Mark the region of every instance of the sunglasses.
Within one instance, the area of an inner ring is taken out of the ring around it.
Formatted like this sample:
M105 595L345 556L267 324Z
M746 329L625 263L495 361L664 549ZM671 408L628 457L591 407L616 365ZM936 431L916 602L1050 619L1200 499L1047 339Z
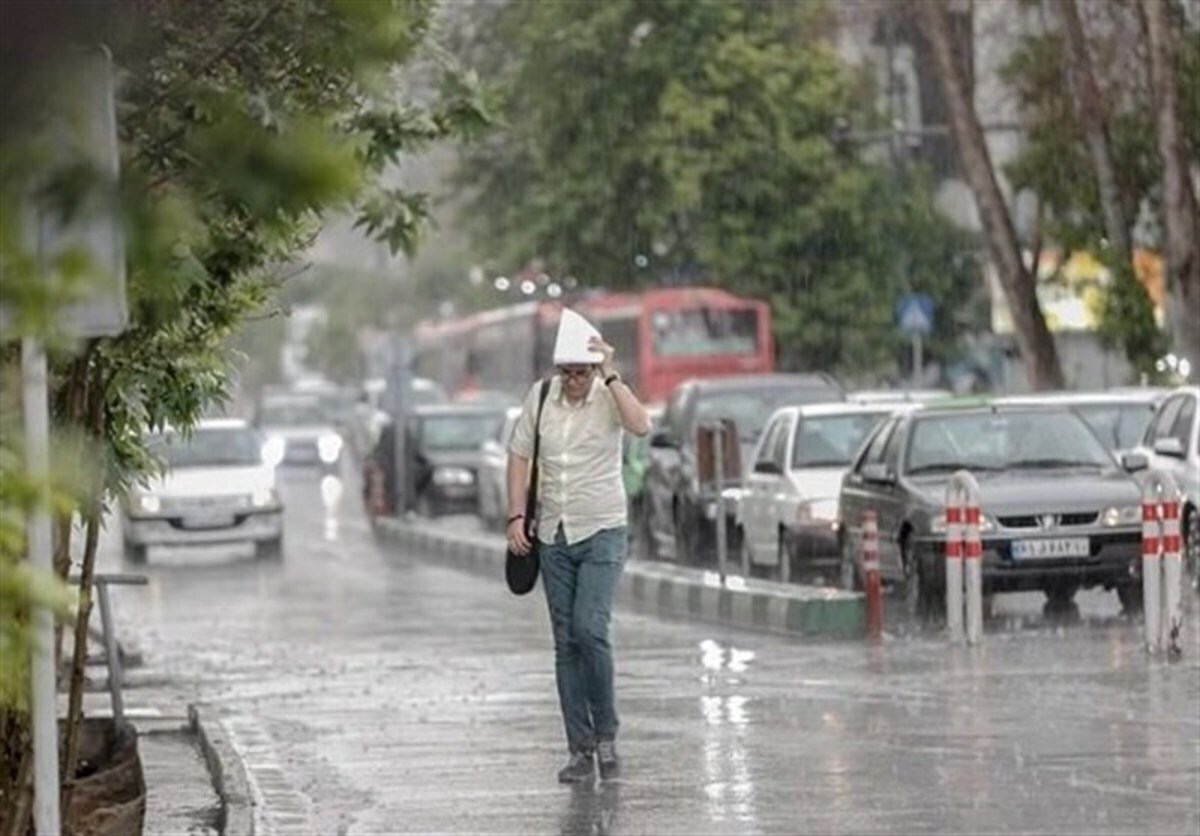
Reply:
M585 378L592 374L593 370L592 366L584 366L582 367L558 367L557 370L560 375L565 378Z

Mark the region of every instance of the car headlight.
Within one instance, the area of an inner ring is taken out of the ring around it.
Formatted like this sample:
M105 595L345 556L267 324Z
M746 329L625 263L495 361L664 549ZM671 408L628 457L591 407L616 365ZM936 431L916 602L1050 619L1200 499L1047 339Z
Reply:
M273 467L278 465L283 461L286 451L286 440L277 436L273 436L266 441L262 447L262 455L263 461Z
M255 507L266 507L276 504L276 494L273 488L269 487L261 487L255 489L251 495L251 504Z
M161 501L159 497L153 494L141 494L137 496L136 505L137 509L143 513L152 514L158 514L161 510Z
M434 484L441 486L464 486L473 484L475 480L473 472L468 469L460 467L441 467L434 470L432 477Z
M1142 517L1142 509L1138 504L1128 506L1115 506L1107 508L1102 512L1101 517L1102 524L1106 527L1130 526L1140 524Z
M837 498L827 498L804 501L798 504L796 519L798 523L810 525L814 524L821 525L836 525L838 518L839 504Z
M319 457L323 463L330 464L337 460L341 452L343 444L342 438L338 435L333 433L329 433L319 437L317 444Z

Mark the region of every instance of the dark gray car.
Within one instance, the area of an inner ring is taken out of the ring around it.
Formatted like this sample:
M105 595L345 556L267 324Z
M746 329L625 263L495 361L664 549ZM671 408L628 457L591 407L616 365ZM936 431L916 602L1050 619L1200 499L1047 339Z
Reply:
M952 473L965 468L977 478L981 491L984 593L1042 589L1055 603L1069 602L1078 588L1099 586L1116 590L1126 609L1140 603L1140 489L1135 479L1122 467L1083 420L1068 407L993 406L927 408L896 416L881 425L866 443L842 483L840 506L843 582L858 585L863 511L874 510L878 519L882 578L903 584L918 612L929 613L944 605L944 494ZM1129 454L1123 460L1130 470L1145 466L1145 456Z
M409 506L424 516L434 517L446 514L474 513L477 507L478 477L483 442L495 434L505 419L505 408L500 406L443 405L416 408L408 416L407 447L410 487ZM369 458L367 470L377 469L382 475L386 507L395 514L395 435L393 425L389 423L381 433L380 439ZM368 474L364 484L364 496L370 479Z

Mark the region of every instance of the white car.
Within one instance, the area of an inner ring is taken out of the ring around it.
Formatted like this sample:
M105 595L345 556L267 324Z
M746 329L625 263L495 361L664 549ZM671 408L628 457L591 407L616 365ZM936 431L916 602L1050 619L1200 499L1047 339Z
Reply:
M835 572L838 564L838 499L842 478L863 441L879 423L898 410L913 409L914 405L891 403L865 404L837 403L780 408L771 416L754 449L738 507L743 546L753 567L777 570L783 580L789 580L793 563L812 569L827 568Z
M1192 573L1193 583L1200 577L1200 386L1185 386L1172 391L1159 405L1143 439L1143 450L1149 458L1151 467L1172 474L1182 493L1184 500L1181 516L1187 565Z
M485 441L481 448L481 460L478 473L478 515L486 527L497 530L503 530L507 511L507 446L522 411L521 407L511 407L506 412L505 419L494 436Z
M148 547L160 545L197 545L247 541L255 543L260 556L281 557L283 535L282 504L276 489L274 467L267 457L265 439L245 421L237 419L203 420L189 435L172 430L150 436L148 446L167 466L163 473L128 491L121 501L125 555L133 562L144 562Z
M289 393L264 397L259 404L255 423L267 439L270 457L285 465L314 466L330 472L336 472L340 465L344 445L344 441L335 423L315 395Z

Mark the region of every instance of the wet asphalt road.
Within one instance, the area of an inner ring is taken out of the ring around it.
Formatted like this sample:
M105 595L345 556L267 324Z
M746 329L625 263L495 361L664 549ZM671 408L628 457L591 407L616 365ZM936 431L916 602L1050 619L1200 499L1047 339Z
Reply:
M234 548L151 553L149 589L117 592L117 617L125 637L145 654L146 666L130 673L129 705L179 712L188 701L207 701L220 710L259 795L262 832L284 834L851 834L898 833L1195 834L1200 828L1200 642L1192 599L1185 660L1171 665L1145 658L1138 625L1119 617L1114 595L1080 595L1077 613L1047 618L1038 596L1001 597L983 649L950 648L939 636L896 639L875 647L742 633L622 611L616 625L624 778L609 785L570 789L554 782L565 753L553 682L552 655L543 598L515 599L495 580L455 572L377 546L359 511L355 481L319 483L317 476L294 472L286 476L287 554L281 563L261 563ZM105 569L119 567L118 536L105 539Z

